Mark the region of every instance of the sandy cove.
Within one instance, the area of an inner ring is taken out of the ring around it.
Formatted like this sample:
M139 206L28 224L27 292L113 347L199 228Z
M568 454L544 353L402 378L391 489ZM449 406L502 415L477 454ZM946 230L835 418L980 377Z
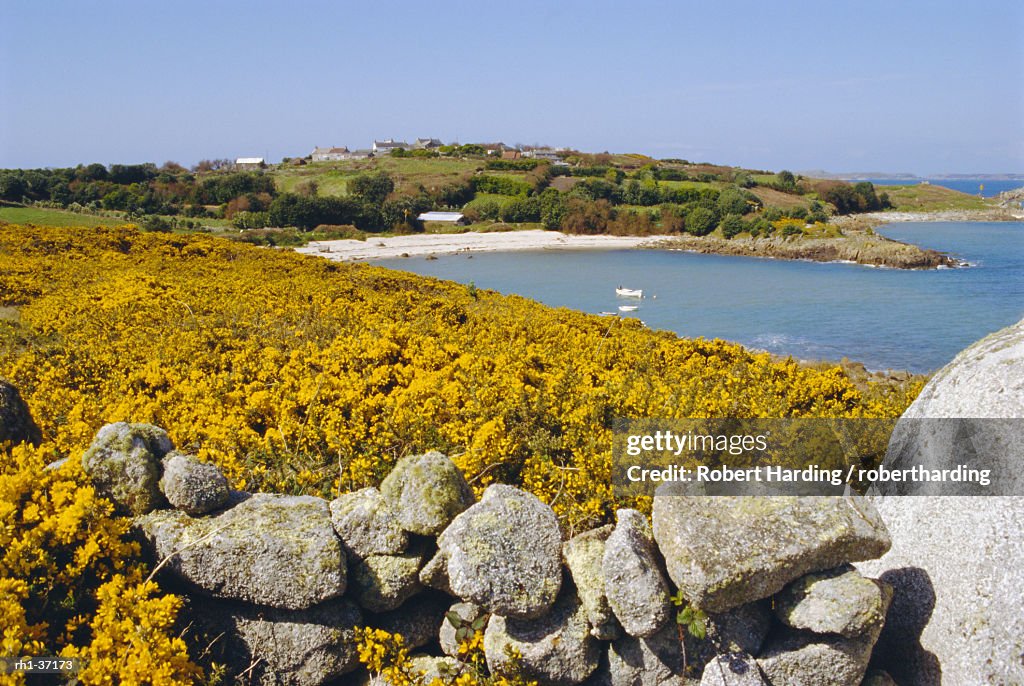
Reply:
M545 230L522 230L524 231L448 234L422 234L388 237L371 237L364 240L341 240L315 241L296 249L300 253L311 254L339 261L371 260L392 258L463 253L507 251L600 249L625 249L656 246L670 237L664 236L651 237L594 235L571 235Z

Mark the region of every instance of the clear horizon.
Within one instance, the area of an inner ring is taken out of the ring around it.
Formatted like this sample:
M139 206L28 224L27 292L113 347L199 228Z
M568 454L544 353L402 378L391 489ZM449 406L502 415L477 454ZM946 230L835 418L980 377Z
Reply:
M630 152L770 170L944 174L1024 174L1024 5L1006 1L987 4L984 12L953 2L862 3L845 7L793 1L780 7L744 2L703 5L645 2L625 8L612 3L522 3L514 15L502 8L447 1L424 6L393 2L362 6L315 2L297 5L184 2L158 7L125 3L20 3L0 1L0 21L7 30L0 52L0 167L60 167L91 163L179 162L188 166L204 158L304 156L317 146L369 147L373 139L430 137L467 142L541 143L593 152Z

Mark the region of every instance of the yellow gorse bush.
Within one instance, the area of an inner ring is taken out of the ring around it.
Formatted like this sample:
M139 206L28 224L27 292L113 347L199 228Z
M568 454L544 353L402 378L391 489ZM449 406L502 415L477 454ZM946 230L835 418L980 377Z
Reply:
M332 495L379 482L399 456L435 448L451 454L477 490L497 481L522 485L552 505L571 532L598 523L614 509L610 486L611 420L616 417L685 417L898 416L913 394L857 389L840 369L811 369L721 341L685 340L666 332L650 331L634 320L606 319L366 265L348 265L206 237L141 234L129 228L98 229L1 226L0 306L17 307L18 320L0 319L0 373L18 383L53 449L68 455L83 450L102 424L119 420L154 423L166 429L177 444L222 467L237 488Z
M160 596L154 583L144 581L138 546L126 540L127 520L113 516L110 502L99 497L87 482L79 460L69 460L59 469L44 469L55 456L50 450L20 444L0 456L0 656L58 656L86 658L86 666L79 676L84 684L188 684L200 671L189 661L185 645L172 630L181 600L173 596ZM12 683L22 683L23 674L5 677Z
M690 340L645 329L636 320L610 320L365 265L347 265L205 237L141 234L130 228L96 229L0 225L0 375L17 384L44 433L42 447L19 446L0 456L0 650L4 654L62 654L88 657L84 683L187 683L199 675L172 629L180 601L145 581L137 547L125 537L127 525L88 485L77 459L103 424L115 421L148 422L166 428L178 446L222 467L236 488L330 495L378 483L400 456L436 448L450 454L478 491L493 482L520 484L553 506L569 533L596 525L615 509L610 485L611 423L615 417L894 417L901 413L919 390L872 386L860 391L839 368L811 369L720 341ZM400 638L366 632L359 652L365 664L401 683L410 678ZM72 457L60 470L43 470L44 465L59 457ZM459 684L485 683L476 675L462 674ZM499 675L487 683L516 684Z

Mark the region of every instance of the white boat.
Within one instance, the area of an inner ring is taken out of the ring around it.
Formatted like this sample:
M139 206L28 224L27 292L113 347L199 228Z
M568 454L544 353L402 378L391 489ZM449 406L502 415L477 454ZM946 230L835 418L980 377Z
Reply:
M643 293L642 289L632 289L624 288L620 286L615 289L616 295L623 297L630 297L641 298L643 297Z
M611 316L615 316L618 314L615 312L606 311L602 311L598 313L598 316L605 316L603 317Z
M623 305L618 307L618 310L622 312L632 312L638 310L640 306L634 305Z

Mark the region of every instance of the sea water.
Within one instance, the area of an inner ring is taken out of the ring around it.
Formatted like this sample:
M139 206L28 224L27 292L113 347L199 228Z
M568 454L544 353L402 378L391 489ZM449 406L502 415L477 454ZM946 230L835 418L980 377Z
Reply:
M638 311L627 313L654 329L666 329L687 337L720 338L799 359L858 360L872 369L904 369L919 373L935 371L971 343L1024 317L1024 222L964 223L900 223L879 229L888 237L947 252L971 264L968 268L918 271L874 268L853 264L808 262L697 254L665 250L629 250L543 251L441 255L437 259L415 258L376 261L381 265L528 297L552 306L562 306L593 313L616 312L619 305L638 304ZM615 297L618 285L645 291L642 300Z

